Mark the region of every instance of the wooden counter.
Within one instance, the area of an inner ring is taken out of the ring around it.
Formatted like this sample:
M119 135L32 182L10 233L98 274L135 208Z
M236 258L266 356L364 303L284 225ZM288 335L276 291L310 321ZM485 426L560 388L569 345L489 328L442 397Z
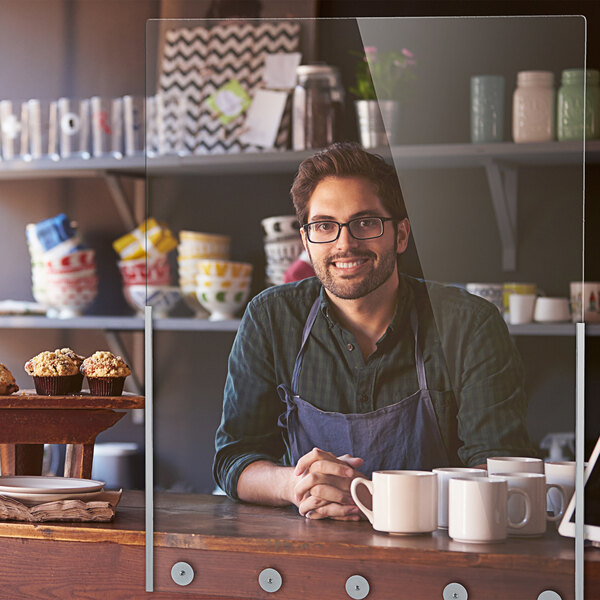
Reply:
M223 497L179 494L156 494L155 502L154 595L145 594L144 514L142 492L124 492L113 524L44 524L0 523L0 596L12 600L83 598L121 599L154 598L160 600L214 598L272 598L312 600L348 598L344 586L348 577L357 574L367 578L371 589L367 599L441 599L444 587L451 582L459 582L468 590L469 600L535 600L542 591L549 589L558 592L563 600L574 600L574 540L558 536L551 525L545 537L533 539L511 539L501 544L475 545L452 542L444 531L422 536L394 536L374 532L368 522L310 521L300 517L293 508L277 509L235 503ZM586 600L600 599L600 550L589 548L586 552ZM258 574L267 567L277 569L284 579L280 591L268 594L259 587ZM171 579L171 567L180 560L191 564L196 576L187 587L177 586Z

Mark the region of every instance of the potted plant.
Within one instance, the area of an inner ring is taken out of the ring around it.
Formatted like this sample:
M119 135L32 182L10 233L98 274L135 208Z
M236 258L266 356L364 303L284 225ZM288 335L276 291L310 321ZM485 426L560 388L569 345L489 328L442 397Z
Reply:
M416 78L415 71L416 62L414 54L404 47L400 52L392 51L379 52L375 46L366 46L363 53L351 52L362 59L356 64L356 84L350 88L350 92L359 98L355 103L357 112L360 140L364 147L375 147L387 144L392 145L398 143L398 124L402 101L409 97L413 83Z

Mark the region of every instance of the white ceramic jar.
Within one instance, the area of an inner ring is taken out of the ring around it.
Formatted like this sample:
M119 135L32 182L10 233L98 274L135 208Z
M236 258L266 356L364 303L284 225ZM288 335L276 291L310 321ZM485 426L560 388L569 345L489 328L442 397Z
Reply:
M552 72L544 71L523 71L518 73L517 80L517 87L513 95L513 139L515 143L545 142L555 140L555 111L556 93L554 87L554 76Z

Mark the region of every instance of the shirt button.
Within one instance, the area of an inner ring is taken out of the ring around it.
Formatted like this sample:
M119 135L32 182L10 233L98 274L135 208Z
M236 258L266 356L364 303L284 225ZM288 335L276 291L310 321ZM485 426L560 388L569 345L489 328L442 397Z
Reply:
M347 346L348 351L353 351L354 349L354 345L350 343L348 343Z
M366 403L369 399L368 395L364 394L360 396L360 401L364 403Z

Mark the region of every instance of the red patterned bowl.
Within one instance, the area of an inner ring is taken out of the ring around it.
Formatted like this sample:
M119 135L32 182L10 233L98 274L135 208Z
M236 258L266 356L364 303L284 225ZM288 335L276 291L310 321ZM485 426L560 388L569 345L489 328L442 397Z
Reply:
M118 264L124 285L138 285L142 284L159 285L169 285L171 280L170 266L165 255L158 258L146 261L146 259L140 259L124 261L119 261Z
M71 273L95 269L95 251L90 249L73 252L64 256L58 257L50 258L45 261L46 271L48 274Z

